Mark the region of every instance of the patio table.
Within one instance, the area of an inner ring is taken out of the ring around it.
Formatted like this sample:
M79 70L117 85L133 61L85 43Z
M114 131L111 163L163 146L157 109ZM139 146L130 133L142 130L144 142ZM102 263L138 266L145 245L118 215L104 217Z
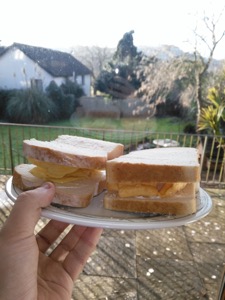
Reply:
M157 146L158 147L177 147L179 146L179 142L175 141L177 140L167 139L155 139L154 141L153 139L153 144Z

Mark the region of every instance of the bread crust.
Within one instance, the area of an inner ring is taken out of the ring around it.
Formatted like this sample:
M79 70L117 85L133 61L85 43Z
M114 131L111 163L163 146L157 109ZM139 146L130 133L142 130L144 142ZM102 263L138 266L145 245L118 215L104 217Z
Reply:
M136 182L140 183L157 182L195 182L200 180L199 167L197 166L193 167L185 166L150 165L146 163L141 163L133 164L130 162L123 162L119 164L115 162L111 161L112 162L107 162L107 168L106 166L107 174L107 181L111 183L123 182L129 184L136 183Z
M20 189L20 190L25 191L34 189L40 186L44 183L44 180L38 178L34 176L29 172L35 165L29 164L22 164L20 165L19 165L14 168L12 181L13 185Z
M107 174L107 182L112 184L122 182L127 184L138 183L161 182L196 182L200 181L200 167L197 158L197 150L193 148L182 148L170 149L154 149L138 151L125 155L107 162L106 166Z
M164 198L154 197L149 198L147 197L132 197L122 198L118 196L118 193L114 192L106 192L104 199L104 208L111 210L131 212L138 213L156 213L170 215L188 215L196 212L197 203L194 184L188 184L182 191L171 197Z
M55 141L60 143L67 144L78 147L78 146L85 149L92 149L92 151L105 151L107 154L107 159L110 160L119 156L123 155L124 150L124 146L123 144L106 141L96 139L80 137L78 136L64 135L60 135Z
M27 158L31 157L41 161L44 161L67 166L71 166L79 168L96 169L103 169L106 167L107 155L104 151L96 151L94 152L90 150L78 148L68 145L66 146L59 143L53 142L48 142L38 141L34 139L29 140L25 140L23 143L23 153Z
M115 158L123 154L124 148L122 144L104 141L81 137L65 135L60 135L56 140L48 142L49 141L41 141L34 139L24 140L23 145L23 152L26 157L30 157L39 160L67 166L71 166L79 168L96 169L106 169L106 160Z
M136 199L131 200L126 198L120 199L115 198L115 199L109 197L109 195L104 198L104 208L106 209L118 211L123 211L137 213L158 213L164 215L187 215L192 214L196 212L196 207L194 198L189 201L175 201L175 199L173 203L166 201L166 199L162 199L158 201L156 201L145 199L141 201Z

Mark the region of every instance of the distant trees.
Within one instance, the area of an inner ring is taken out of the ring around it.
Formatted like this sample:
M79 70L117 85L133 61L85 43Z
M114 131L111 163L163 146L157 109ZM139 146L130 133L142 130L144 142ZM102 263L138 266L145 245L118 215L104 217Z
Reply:
M141 62L137 71L137 76L142 82L140 87L136 92L136 97L141 97L150 110L154 111L156 115L160 116L167 115L182 117L186 115L188 110L192 109L192 103L194 99L194 88L195 84L194 69L193 63L189 57L185 55L166 60L162 60L155 57L144 57Z
M215 39L215 25L212 30L212 41L213 45L208 59L203 58L198 52L196 47L193 55L187 54L178 56L174 56L166 59L160 59L155 56L145 56L142 52L138 51L133 42L133 37L134 31L126 32L118 43L116 50L112 53L104 47L101 51L98 47L87 47L81 50L84 52L80 55L76 52L72 52L81 60L82 55L86 57L86 64L93 72L95 80L93 85L95 91L110 95L114 99L121 99L134 96L142 99L145 107L148 106L149 110L160 116L168 115L192 118L194 120L199 112L199 108L203 106L204 99L206 99L208 84L210 76L209 67L212 60L215 48L222 37ZM140 108L137 108L137 115Z
M199 34L195 31L196 44L193 55L185 55L166 60L159 60L154 57L150 58L144 58L138 68L137 75L141 77L141 86L136 93L137 96L142 97L146 104L159 115L164 113L169 114L175 114L178 116L182 116L187 115L187 109L189 106L188 115L194 117L196 122L196 129L199 121L200 112L203 107L207 106L207 92L211 78L214 74L210 73L210 65L212 61L215 50L221 40L224 36L225 32L222 32L217 38L217 25L221 15L220 15L218 19L205 17L202 19L206 30L211 35L207 38L203 35ZM207 47L209 53L207 57L203 57L198 50L198 39Z
M92 47L86 46L76 46L78 47L73 47L71 50L71 54L73 55L86 66L91 70L93 78L93 81L95 81L101 72L104 68L105 64L112 59L113 54L115 50L116 49L111 49L106 47L102 48L97 46L90 46Z
M134 31L131 31L124 34L122 39L118 43L117 48L111 60L110 59L101 72L95 82L95 90L111 95L112 98L119 98L123 99L131 95L140 86L140 82L136 75L135 71L140 62L142 58L142 53L137 51L137 49L133 43L133 35Z
M183 117L187 117L196 123L196 128L199 121L201 109L208 106L207 92L210 86L213 86L216 79L215 73L210 68L216 48L224 36L225 30L221 34L217 34L217 25L224 11L222 10L218 18L204 16L203 21L204 28L208 33L207 37L199 33L195 28L195 45L193 53L170 57L164 59L157 56L148 56L139 51L133 42L133 37L134 31L126 32L118 43L115 51L109 55L108 49L103 48L101 51L99 48L89 49L88 58L86 64L93 72L95 80L94 85L94 92L98 91L109 96L114 99L123 99L129 97L137 97L143 99L143 108L147 106L152 113L160 116L169 115ZM204 57L198 49L200 42L208 49L208 56ZM137 108L136 113L137 115L141 108ZM76 54L80 60L82 58Z
M224 36L224 32L217 37L216 32L218 19L203 17L203 23L210 34L207 38L202 35L197 33L197 28L195 31L196 44L193 53L174 56L169 56L165 59L156 54L153 56L148 56L138 50L133 41L133 37L134 31L126 32L118 43L116 48L113 52L106 48L92 47L81 48L83 53L72 52L93 71L95 81L93 85L95 93L98 91L109 96L113 99L123 99L129 97L134 97L141 98L144 102L142 108L138 107L134 114L138 114L143 107L149 107L150 115L155 114L159 116L169 115L183 117L187 117L198 124L201 108L207 106L207 90L214 82L215 74L209 69L212 61L214 52L219 43ZM199 40L209 49L209 56L203 57L198 50Z

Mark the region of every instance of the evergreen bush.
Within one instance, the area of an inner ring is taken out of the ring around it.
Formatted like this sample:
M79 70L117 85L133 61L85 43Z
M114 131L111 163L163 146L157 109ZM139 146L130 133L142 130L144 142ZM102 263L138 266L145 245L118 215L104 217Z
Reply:
M80 105L78 99L82 96L84 95L82 88L75 83L69 80L66 80L66 82L62 84L61 84L60 88L53 80L46 89L46 93L49 98L53 101L59 110L59 119L68 119L75 112L76 108Z
M60 88L61 88L63 93L66 95L70 94L74 95L75 99L79 99L80 97L84 95L83 89L75 82L72 82L72 81L68 79L64 82L66 83L61 84Z
M6 118L6 110L7 104L10 98L10 96L12 92L7 90L0 90L0 118L1 120L5 120Z

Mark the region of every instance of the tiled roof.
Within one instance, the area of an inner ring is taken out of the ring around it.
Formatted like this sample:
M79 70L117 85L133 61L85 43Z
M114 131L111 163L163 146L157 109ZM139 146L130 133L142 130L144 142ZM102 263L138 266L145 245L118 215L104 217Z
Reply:
M75 71L75 76L80 75L84 75L91 74L91 71L79 61L70 54L68 53L50 49L22 44L18 43L14 43L3 52L7 51L8 48L15 47L19 49L27 56L35 62L42 68L53 76L56 77L67 77L72 76ZM4 54L0 52L0 55Z

